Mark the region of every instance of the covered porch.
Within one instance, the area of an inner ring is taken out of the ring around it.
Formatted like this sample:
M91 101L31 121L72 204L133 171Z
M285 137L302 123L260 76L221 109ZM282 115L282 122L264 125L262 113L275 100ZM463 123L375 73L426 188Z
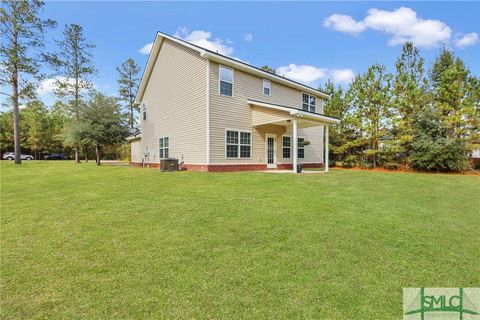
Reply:
M299 134L299 130L309 128L320 127L313 138L317 142L320 138L321 144L310 147L318 154L318 148L322 148L321 153L321 159L315 159L323 163L325 172L329 171L329 125L339 123L341 120L316 113L301 110L293 107L285 106L254 100L247 100L248 105L251 107L252 115L252 126L257 129L268 128L274 126L283 127L285 132L291 133L291 160L285 163L292 165L292 171L297 173L297 167L299 163L299 148L304 153L304 146L299 146L299 139L303 141ZM265 144L267 156L267 167L278 152L275 148L275 142L273 135L265 134Z

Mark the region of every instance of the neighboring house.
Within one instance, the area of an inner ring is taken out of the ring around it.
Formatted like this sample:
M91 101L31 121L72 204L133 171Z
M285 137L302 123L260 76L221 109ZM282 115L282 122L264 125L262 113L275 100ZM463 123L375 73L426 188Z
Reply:
M299 163L306 167L323 167L328 171L328 125L340 122L338 119L323 115L324 100L330 97L319 91L278 75L273 74L239 61L213 52L168 35L158 32L137 93L135 103L140 106L140 133L130 137L132 165L158 166L161 159L170 157L177 158L183 163L182 170L222 171L282 169L292 169ZM310 145L302 145L307 140Z

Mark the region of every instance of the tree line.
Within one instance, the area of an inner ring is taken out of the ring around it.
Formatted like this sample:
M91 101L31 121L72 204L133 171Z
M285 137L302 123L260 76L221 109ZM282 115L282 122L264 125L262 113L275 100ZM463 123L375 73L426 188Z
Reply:
M0 84L9 91L0 93L7 97L5 107L11 107L11 111L3 112L0 116L0 146L2 151L15 150L15 164L21 164L21 150L28 150L34 154L36 158L40 158L42 153L74 150L75 160L79 164L81 151L87 160L89 152L95 150L96 162L100 165L101 153L106 149L117 149L117 153L126 149L124 144L125 138L135 127L134 113L136 109L134 98L138 86L140 68L133 59L129 58L117 68L119 89L118 97L110 97L96 90L92 80L98 72L93 62L92 49L96 46L85 39L82 26L75 24L64 25L62 40L55 40L57 47L55 52L46 52L45 47L45 34L47 30L58 27L53 19L42 19L39 15L44 3L38 0L23 1L3 0L0 11L0 31L2 35L0 45ZM36 90L40 82L47 78L54 79L54 94L58 99L53 106L47 106L37 98ZM44 73L47 65L48 73Z
M325 105L325 114L341 119L340 123L330 127L331 162L346 167L358 166L363 167L382 167L390 169L407 168L424 171L461 171L470 169L468 158L472 151L480 149L480 81L450 49L443 47L430 68L426 69L425 62L418 49L412 43L406 42L396 62L394 73L389 73L384 65L377 64L371 65L365 73L357 75L347 88L337 87L330 81L319 88L331 96Z

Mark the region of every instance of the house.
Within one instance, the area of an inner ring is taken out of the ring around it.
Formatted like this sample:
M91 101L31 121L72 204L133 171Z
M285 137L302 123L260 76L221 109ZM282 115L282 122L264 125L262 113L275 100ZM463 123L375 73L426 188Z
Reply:
M338 119L323 115L324 102L329 96L313 88L257 68L238 60L227 57L158 31L134 102L140 107L140 132L128 138L131 144L131 160L133 166L143 166L158 167L161 159L172 157L181 160L183 170L222 171L283 169L293 169L298 164L308 167L323 167L328 171L328 128L330 124L339 123Z

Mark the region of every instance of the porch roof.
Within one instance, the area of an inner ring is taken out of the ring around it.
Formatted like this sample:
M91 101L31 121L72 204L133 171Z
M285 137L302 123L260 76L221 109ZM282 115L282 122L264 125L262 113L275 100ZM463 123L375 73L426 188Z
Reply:
M274 104L256 100L248 99L247 102L251 107L258 106L264 108L271 111L271 115L270 115L264 113L261 117L254 117L254 125L259 125L271 123L280 123L295 117L304 122L305 126L314 126L335 124L340 122L340 119L335 118L312 112L302 110L292 107L282 105Z

